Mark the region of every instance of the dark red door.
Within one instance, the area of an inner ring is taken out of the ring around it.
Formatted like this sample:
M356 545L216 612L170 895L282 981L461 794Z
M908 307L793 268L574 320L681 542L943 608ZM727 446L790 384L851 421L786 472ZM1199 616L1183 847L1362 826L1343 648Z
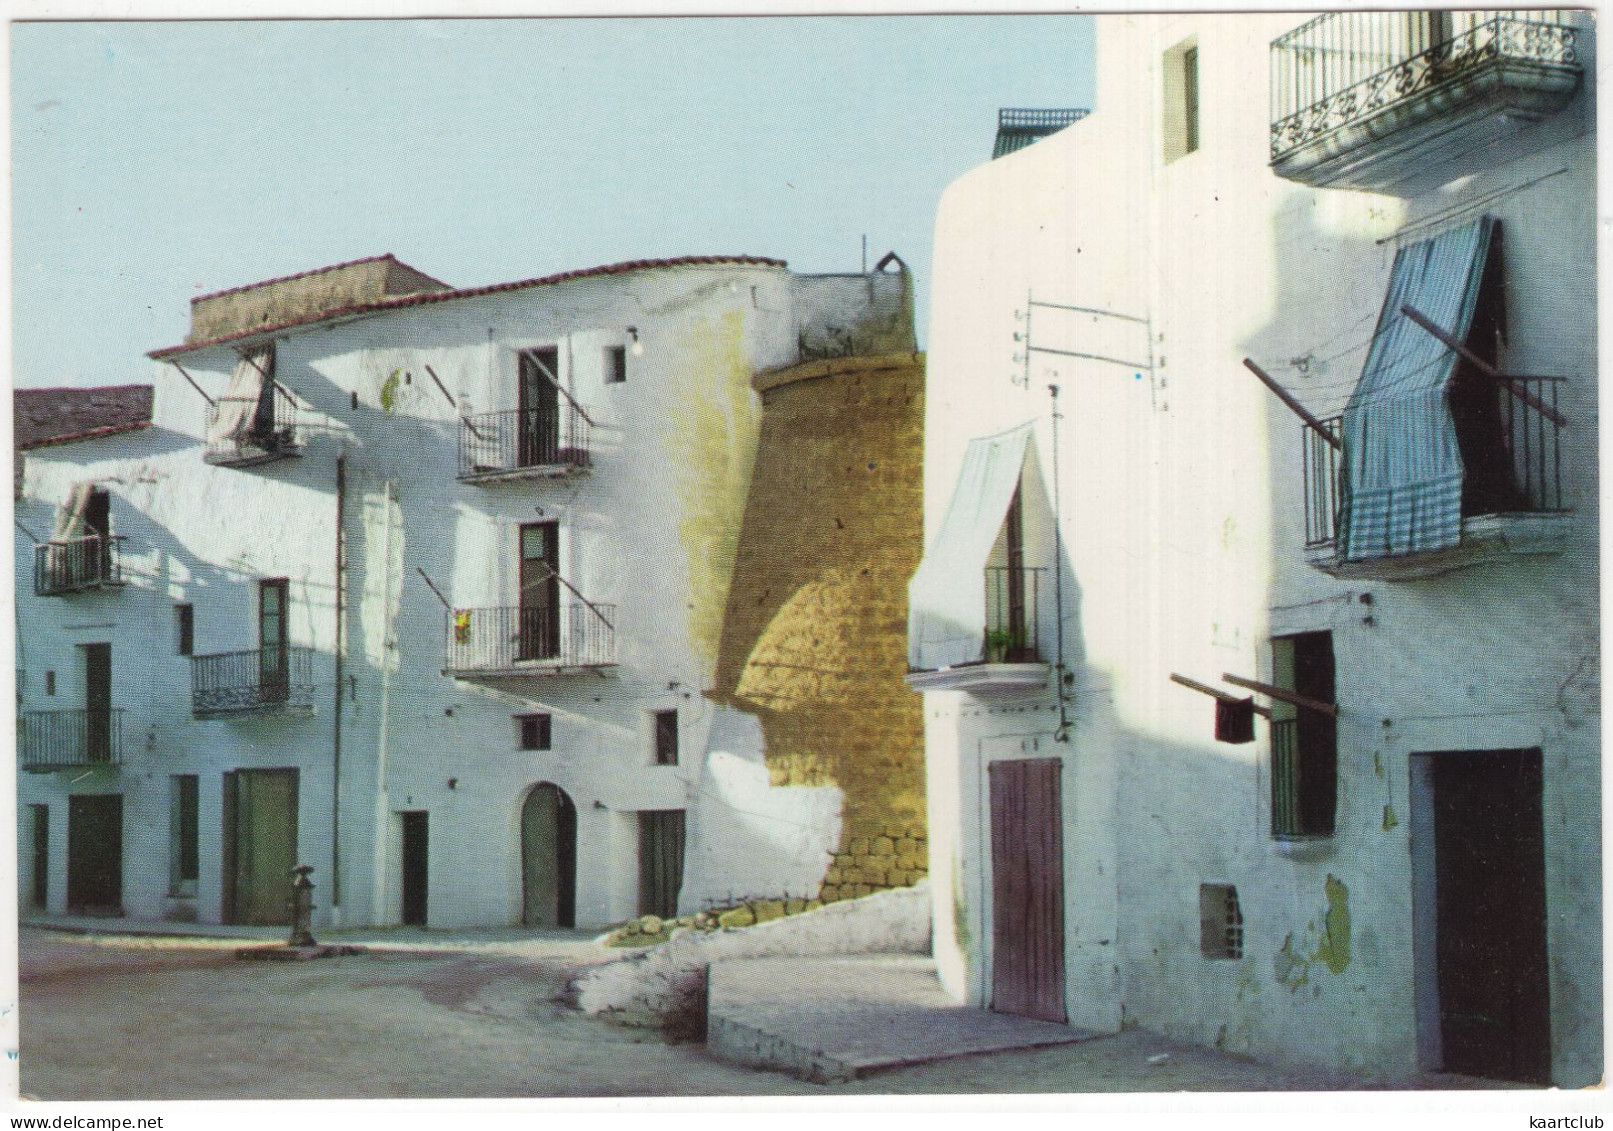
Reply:
M1057 758L993 761L988 768L991 810L993 960L992 965L992 1008L996 1011L1061 1023L1066 1020L1064 984L1064 917L1062 861L1061 763Z

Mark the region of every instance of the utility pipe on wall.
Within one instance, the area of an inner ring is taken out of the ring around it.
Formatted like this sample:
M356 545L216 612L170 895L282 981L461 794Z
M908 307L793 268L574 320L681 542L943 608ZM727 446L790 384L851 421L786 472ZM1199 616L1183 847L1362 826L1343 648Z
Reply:
M339 910L341 898L340 843L340 802L342 735L342 703L343 683L345 566L344 514L346 486L346 458L344 452L337 457L335 486L336 510L334 596L335 624L334 643L333 754L332 773L333 785L331 825L332 831L332 850L331 902L333 916Z

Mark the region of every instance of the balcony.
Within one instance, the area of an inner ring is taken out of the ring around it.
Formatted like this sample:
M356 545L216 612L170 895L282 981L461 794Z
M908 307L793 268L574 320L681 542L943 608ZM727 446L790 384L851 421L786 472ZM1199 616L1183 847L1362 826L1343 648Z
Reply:
M589 446L591 419L575 404L556 409L503 411L461 418L459 439L458 480L470 483L485 483L530 478L561 477L586 473L590 465Z
M197 718L289 711L312 711L315 686L312 675L314 650L306 647L270 647L244 651L192 656L192 714Z
M1344 496L1342 452L1309 427L1303 427L1303 492L1305 504L1305 553L1310 566L1337 578L1409 580L1433 576L1474 565L1532 555L1562 552L1569 515L1563 504L1558 424L1540 409L1557 410L1557 378L1531 377L1511 379L1525 396L1503 396L1501 449L1485 462L1464 451L1468 463L1459 545L1445 550L1344 561L1337 546L1338 522ZM1319 422L1329 435L1342 439L1342 417L1336 416Z
M209 410L205 461L216 466L246 467L301 455L301 410L295 400L284 388L276 384L265 389L256 411L237 434L220 436L218 425L220 413L226 410L225 403L214 404Z
M1050 666L1043 656L1038 636L1044 568L986 567L984 571L986 620L979 661L930 671L910 671L904 680L916 691L967 691L975 693L1009 692L1046 687Z
M551 607L524 608L510 607L459 609L448 615L445 675L465 679L501 677L557 676L610 667L617 663L615 634L616 606L578 602Z
M1492 146L1506 135L1560 111L1571 101L1582 79L1574 28L1568 25L1565 11L1520 10L1466 12L1338 11L1315 18L1271 44L1271 164L1277 175L1309 185L1384 191L1437 169L1440 183L1494 163Z
M104 765L119 765L122 760L122 709L88 709L23 712L20 717L18 741L20 766L26 771L39 772Z
M78 539L40 544L35 547L34 576L34 593L41 596L52 595L57 596L124 584L121 572L121 545L123 538L119 536L104 538L97 534Z

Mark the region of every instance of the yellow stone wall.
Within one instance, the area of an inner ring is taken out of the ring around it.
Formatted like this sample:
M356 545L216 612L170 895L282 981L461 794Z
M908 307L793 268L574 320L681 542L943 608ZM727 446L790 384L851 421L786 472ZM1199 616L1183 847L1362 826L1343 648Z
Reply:
M927 868L921 700L906 687L907 586L922 554L923 354L902 353L811 362L758 376L754 382L763 399L761 432L723 626L712 698L760 717L773 785L837 785L843 793L841 848L825 877L822 899L841 899L914 883Z

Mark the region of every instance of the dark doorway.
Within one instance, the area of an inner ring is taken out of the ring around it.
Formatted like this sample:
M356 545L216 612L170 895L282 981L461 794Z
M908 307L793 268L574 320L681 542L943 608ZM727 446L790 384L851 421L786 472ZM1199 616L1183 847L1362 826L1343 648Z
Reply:
M30 906L44 910L48 905L49 855L49 806L45 804L30 804L32 846L31 861Z
M518 397L519 418L518 447L519 466L526 467L558 463L559 429L558 349L553 346L540 349L523 351L520 355Z
M518 660L553 659L560 654L558 524L553 522L523 524L520 528L520 570Z
M1064 985L1064 921L1062 853L1061 761L1049 758L990 762L989 767L992 869L992 1010L1059 1023L1066 1021Z
M1550 1083L1550 1019L1542 810L1542 755L1539 749L1444 753L1432 756L1437 976L1443 1067L1449 1072L1542 1085Z
M97 538L94 558L85 558L85 566L94 580L110 580L111 545L110 496L108 491L101 489L92 489L87 500L84 519L86 535Z
M97 914L121 915L122 845L122 794L74 795L69 797L68 830L68 875L67 906L69 911Z
M81 645L85 675L85 758L87 762L104 763L112 760L112 689L111 646L108 642Z
M639 913L671 918L677 915L677 901L682 881L685 845L685 812L681 810L639 811Z
M230 924L281 925L289 923L288 901L291 897L292 870L296 865L298 830L298 770L292 769L240 770L224 774L223 824L223 858L224 920Z
M529 793L522 809L523 925L545 927L571 927L575 925L576 811L571 799L558 787L550 783L539 783Z
M407 926L425 927L427 923L428 887L428 813L424 811L409 811L400 813L402 821L402 923Z

